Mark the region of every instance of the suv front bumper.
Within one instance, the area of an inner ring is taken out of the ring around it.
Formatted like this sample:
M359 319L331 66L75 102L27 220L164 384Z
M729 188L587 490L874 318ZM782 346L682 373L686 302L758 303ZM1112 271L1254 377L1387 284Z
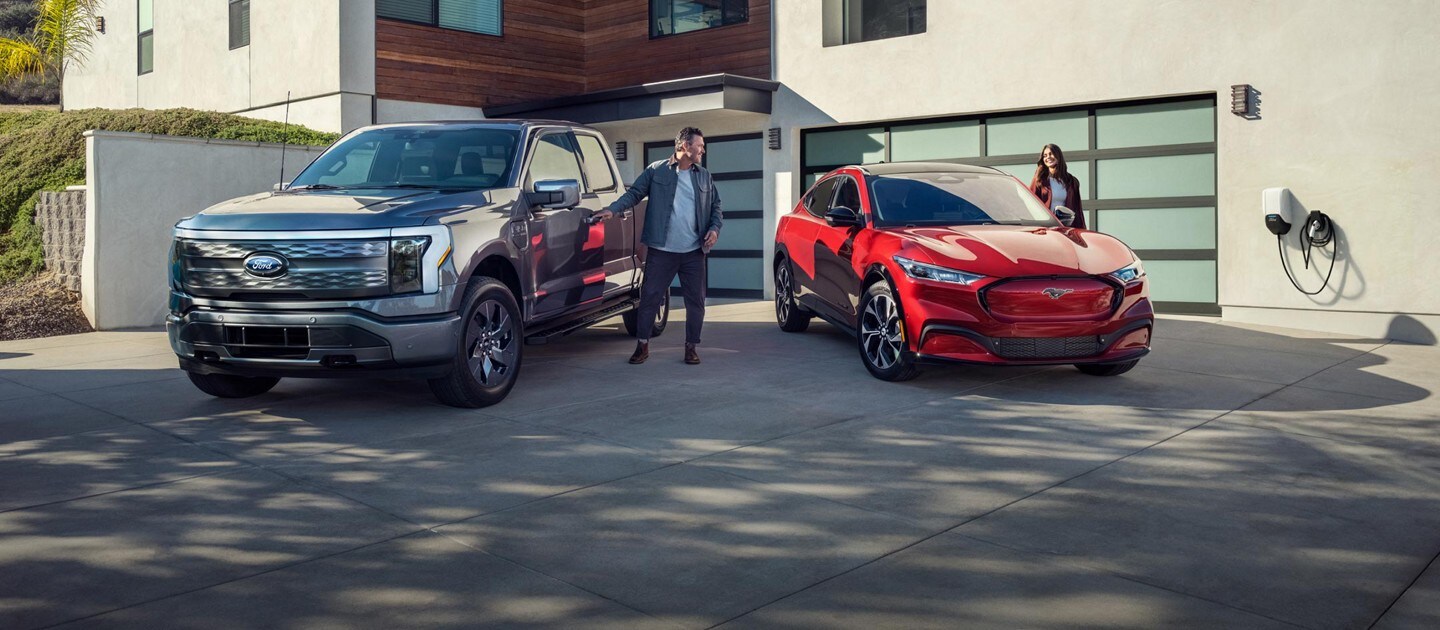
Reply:
M436 377L448 372L463 330L459 314L453 313L427 317L384 320L352 311L315 311L195 310L165 318L169 339L183 369L204 374L231 374L244 376L325 377L399 375L403 376Z

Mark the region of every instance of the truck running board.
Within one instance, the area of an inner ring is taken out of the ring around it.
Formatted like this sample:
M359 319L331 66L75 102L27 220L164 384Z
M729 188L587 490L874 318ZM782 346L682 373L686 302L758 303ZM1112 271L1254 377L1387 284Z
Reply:
M618 303L612 306L575 320L527 334L525 339L526 345L542 345L592 325L600 321L638 308L640 298L631 298Z

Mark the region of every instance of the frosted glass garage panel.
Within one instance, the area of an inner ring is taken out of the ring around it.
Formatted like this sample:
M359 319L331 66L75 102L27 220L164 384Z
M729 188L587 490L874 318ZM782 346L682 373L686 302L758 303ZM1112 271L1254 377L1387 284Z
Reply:
M1090 170L1088 161L1069 162L1066 169L1079 180L1082 200L1091 198L1089 190ZM994 167L1019 179L1027 188L1034 176L1037 165L1033 162L1021 164L1000 165Z
M762 275L763 267L763 260L759 258L719 258L711 257L708 261L708 284L709 288L726 289L760 289L763 285Z
M762 219L730 219L725 221L715 250L759 250L763 248L762 235L763 224Z
M1209 101L1201 102L1170 103L1124 107L1098 110L1096 116L1096 140L1098 149L1215 142L1215 107Z
M706 167L714 174L763 170L761 138L754 139L706 142Z
M818 179L824 175L824 173L810 173L803 176L802 193L808 192Z
M1215 154L1205 154L1102 160L1098 160L1098 198L1105 199L1194 196L1213 196L1215 192Z
M863 129L814 133L805 135L805 155L804 162L805 166L846 165L879 162L884 159L884 133L882 128Z
M1037 160L1045 144L1057 144L1064 151L1080 151L1088 149L1088 113L1083 111L998 118L987 120L988 156L998 156L1020 154L1034 155Z
M663 159L667 159L674 154L674 150L673 145L667 145L663 146L656 146L645 149L645 166Z
M1143 265L1149 279L1150 300L1165 302L1182 302L1213 303L1217 302L1216 279L1216 261L1207 261L1144 260Z
M763 184L761 179L751 179L718 181L714 182L719 191L723 211L746 211L763 210Z
M1216 245L1215 209L1208 207L1184 208L1104 210L1099 212L1099 231L1115 236L1134 249L1214 249Z
M980 156L980 128L978 120L947 123L891 127L891 161L910 161L975 157Z

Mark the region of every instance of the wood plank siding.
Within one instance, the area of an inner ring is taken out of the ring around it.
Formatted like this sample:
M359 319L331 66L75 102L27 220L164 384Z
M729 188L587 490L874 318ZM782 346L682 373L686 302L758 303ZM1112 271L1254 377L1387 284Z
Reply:
M626 86L723 72L770 79L770 0L749 0L749 22L655 39L649 38L649 0L503 0L503 36L496 37L379 18L376 25L376 88L377 98L483 107L582 94Z

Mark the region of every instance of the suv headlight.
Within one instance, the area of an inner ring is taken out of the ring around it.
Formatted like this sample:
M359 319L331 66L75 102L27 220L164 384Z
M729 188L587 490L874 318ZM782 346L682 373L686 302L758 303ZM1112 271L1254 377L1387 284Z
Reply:
M1123 284L1129 284L1138 280L1146 275L1141 262L1138 257L1134 262L1109 274L1111 276Z
M427 226L416 228L398 228L391 231L389 258L388 264L391 292L397 294L418 292L433 293L438 290L440 265L444 263L451 250L451 241L449 228L445 226Z
M893 260L902 267L906 274L912 278L964 285L968 286L986 277L985 276L937 266L918 262L898 256L892 256Z

